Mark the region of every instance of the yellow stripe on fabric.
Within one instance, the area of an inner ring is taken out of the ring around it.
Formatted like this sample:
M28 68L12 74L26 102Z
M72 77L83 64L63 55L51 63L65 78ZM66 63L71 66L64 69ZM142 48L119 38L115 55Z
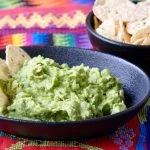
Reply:
M102 150L101 148L94 146L78 142L74 141L65 142L61 141L42 141L32 140L27 141L23 140L25 141L20 141L15 144L11 144L13 145L5 150L20 150L26 147L34 146L43 147L71 147L69 148L73 147L77 147L82 148L89 150Z
M25 143L21 141L17 142L16 144L12 144L12 146L8 148L4 149L7 150L22 150L23 147L24 149Z
M22 33L18 34L13 34L12 37L12 44L16 45L17 46L23 46L25 42L24 39L25 41L25 34L20 34Z

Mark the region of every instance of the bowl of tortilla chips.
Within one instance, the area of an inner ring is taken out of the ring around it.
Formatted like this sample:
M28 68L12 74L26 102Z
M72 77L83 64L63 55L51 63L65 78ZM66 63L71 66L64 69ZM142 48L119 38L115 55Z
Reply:
M129 0L96 0L93 6L93 11L91 11L88 15L86 19L86 24L89 37L94 49L119 56L128 59L128 60L141 66L147 71L150 66L149 67L150 61L150 10L150 1L148 0L141 2L137 3L133 3Z

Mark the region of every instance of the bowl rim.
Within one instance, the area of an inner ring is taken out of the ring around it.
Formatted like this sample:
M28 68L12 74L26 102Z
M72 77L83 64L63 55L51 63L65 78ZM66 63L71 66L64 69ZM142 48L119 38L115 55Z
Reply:
M90 123L98 122L103 121L110 119L114 119L112 118L117 117L125 115L137 109L138 109L146 103L150 97L150 80L147 74L143 69L136 65L132 63L117 56L111 55L112 54L107 54L102 52L92 51L88 50L88 53L94 54L95 53L99 55L108 56L114 59L116 59L125 63L133 67L141 72L145 77L148 82L148 87L147 92L141 101L135 105L132 106L126 109L125 110L115 114L105 116L94 118L82 120L74 121L57 121L51 122L53 121L47 121L31 120L27 120L12 118L4 116L0 116L0 121L9 121L17 123L30 124L44 125L53 126L71 125L73 124L74 125ZM87 51L87 49L80 48L76 47L69 47L60 46L24 46L21 48L25 48L28 49L29 47L32 48L42 47L45 48L62 48L67 49L71 51L73 49L77 49L75 50L79 52L85 50ZM4 49L1 51L0 52L5 51Z
M126 48L131 47L129 48L134 48L131 50L136 50L140 48L144 48L143 49L145 48L145 50L148 49L146 50L150 49L150 45L137 45L125 43L113 40L103 36L104 35L101 35L96 32L95 31L92 26L91 23L91 19L94 15L93 11L90 11L86 18L86 26L88 31L92 34L94 35L92 36L94 36L100 40L104 41L104 42L108 43L122 47L123 46Z

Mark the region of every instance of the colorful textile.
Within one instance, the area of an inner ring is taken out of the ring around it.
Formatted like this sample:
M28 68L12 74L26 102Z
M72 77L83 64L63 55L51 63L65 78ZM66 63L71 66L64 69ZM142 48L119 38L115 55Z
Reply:
M12 43L18 46L39 45L69 46L75 47L79 47L83 48L92 49L92 46L88 38L85 26L85 19L89 11L91 11L94 0L28 0L0 0L0 48L4 48L8 44ZM34 140L17 137L14 135L10 135L0 130L0 150L21 150L19 149L28 150L91 150L98 150L102 149L107 150L139 150L150 149L150 106L148 105L139 112L139 114L126 124L118 129L113 134L89 140L79 141L48 141Z

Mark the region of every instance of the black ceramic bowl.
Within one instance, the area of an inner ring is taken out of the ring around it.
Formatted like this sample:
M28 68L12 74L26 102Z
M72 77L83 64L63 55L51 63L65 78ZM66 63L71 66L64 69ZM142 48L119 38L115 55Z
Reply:
M134 65L124 60L110 55L77 48L53 47L40 47L34 46L36 47L23 47L27 52L32 57L39 55L43 55L45 57L51 58L55 60L60 63L66 63L72 66L79 65L83 63L88 66L93 67L97 67L101 69L107 68L111 70L115 76L119 78L123 85L125 92L125 98L126 96L125 102L128 108L128 109L122 112L112 115L99 118L92 119L79 121L69 122L50 122L30 121L26 121L14 119L10 119L2 117L0 117L0 129L9 133L21 136L36 138L51 139L57 139L61 140L68 139L80 139L92 137L97 136L111 132L118 128L120 126L124 124L129 120L135 115L137 114L141 107L145 104L147 100L150 95L150 85L149 80L147 76L144 72ZM5 52L0 50L0 58L5 58Z
M94 49L108 53L113 54L120 57L124 58L130 61L139 65L148 72L150 73L150 45L148 46L138 46L130 44L127 44L115 41L112 40L104 37L95 32L94 27L94 22L93 18L94 16L93 12L90 12L87 17L86 20L86 25L89 37L90 40L92 44Z

